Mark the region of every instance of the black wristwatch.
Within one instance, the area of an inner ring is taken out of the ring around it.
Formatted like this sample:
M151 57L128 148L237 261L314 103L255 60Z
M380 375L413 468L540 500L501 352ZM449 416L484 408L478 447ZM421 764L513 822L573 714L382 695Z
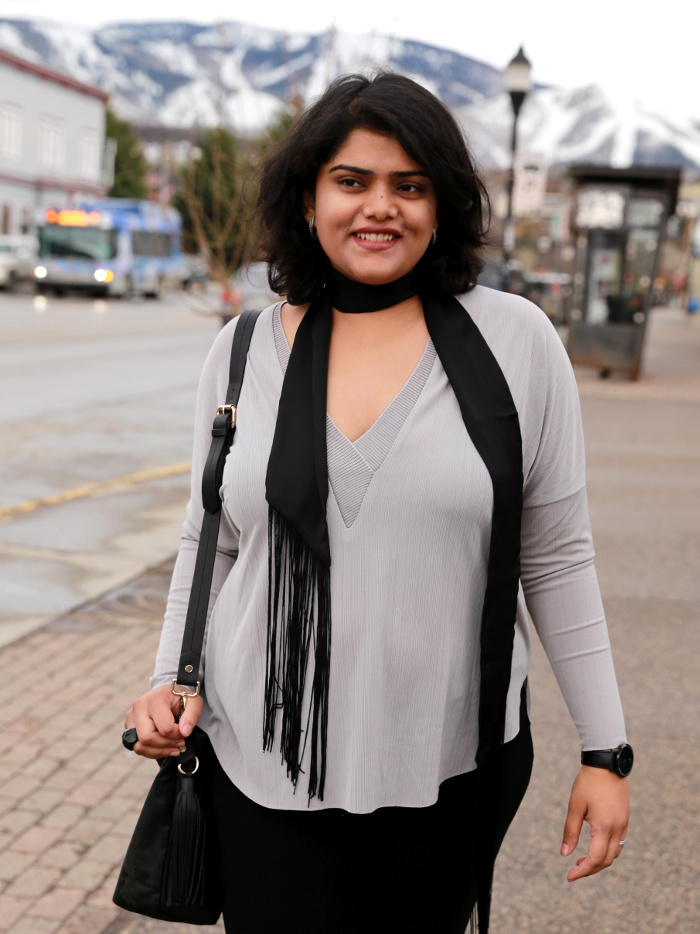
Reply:
M614 749L604 750L581 751L581 763L584 765L607 769L614 772L623 777L628 776L633 768L634 756L632 748L629 744L624 743Z

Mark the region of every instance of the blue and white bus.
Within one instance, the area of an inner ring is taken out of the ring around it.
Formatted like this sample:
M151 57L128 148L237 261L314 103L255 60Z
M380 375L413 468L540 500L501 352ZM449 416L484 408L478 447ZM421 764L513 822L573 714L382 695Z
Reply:
M156 202L127 199L103 199L82 202L74 206L62 208L42 208L37 212L38 261L33 273L37 291L60 294L69 289L78 289L101 295L124 296L139 292L149 297L159 297L165 287L179 284L183 268L180 215L174 209Z

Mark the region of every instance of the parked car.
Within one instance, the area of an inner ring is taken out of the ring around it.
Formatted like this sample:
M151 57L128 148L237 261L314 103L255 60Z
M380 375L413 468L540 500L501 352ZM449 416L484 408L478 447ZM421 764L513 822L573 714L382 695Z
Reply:
M564 324L565 319L565 309L567 301L571 293L571 278L570 274L551 272L533 272L525 274L525 297L541 308L554 325Z
M183 254L181 265L180 278L180 284L183 289L195 292L201 292L206 291L210 278L210 274L208 265L204 257L199 254Z
M37 240L31 235L0 235L0 288L11 290L19 283L31 279L37 259Z
M540 307L556 326L564 323L566 302L571 293L571 275L548 271L525 272L518 261L512 260L507 265L507 277L505 261L499 257L487 257L486 264L478 280L480 285L499 290L521 295Z
M266 263L259 262L248 264L240 268L231 279L227 287L221 293L221 320L225 324L246 309L263 309L279 299L278 295L271 290L268 281L268 268Z
M493 289L523 295L525 291L525 278L520 262L511 259L506 266L504 258L488 256L484 268L478 278L478 284Z

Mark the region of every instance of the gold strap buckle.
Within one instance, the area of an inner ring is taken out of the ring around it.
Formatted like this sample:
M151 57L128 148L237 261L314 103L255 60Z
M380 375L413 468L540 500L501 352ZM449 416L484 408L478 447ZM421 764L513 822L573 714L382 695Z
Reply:
M217 407L217 414L220 414L224 415L230 413L231 417L231 427L235 427L236 421L236 406L229 404L224 404Z
M183 690L180 691L176 690L177 683L177 679L174 678L171 685L171 693L181 698L182 708L182 712L186 711L187 701L190 697L197 697L200 693L200 681L197 682L194 692Z

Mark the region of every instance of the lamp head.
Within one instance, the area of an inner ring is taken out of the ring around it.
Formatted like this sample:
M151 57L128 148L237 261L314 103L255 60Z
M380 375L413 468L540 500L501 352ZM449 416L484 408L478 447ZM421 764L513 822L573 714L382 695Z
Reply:
M522 45L517 54L508 64L505 71L505 83L506 87L509 92L519 92L527 94L531 88L531 77L532 65L525 55Z
M522 45L517 54L508 64L505 71L505 85L511 97L514 113L516 118L525 97L530 90L532 85L531 78L532 65L525 55Z

